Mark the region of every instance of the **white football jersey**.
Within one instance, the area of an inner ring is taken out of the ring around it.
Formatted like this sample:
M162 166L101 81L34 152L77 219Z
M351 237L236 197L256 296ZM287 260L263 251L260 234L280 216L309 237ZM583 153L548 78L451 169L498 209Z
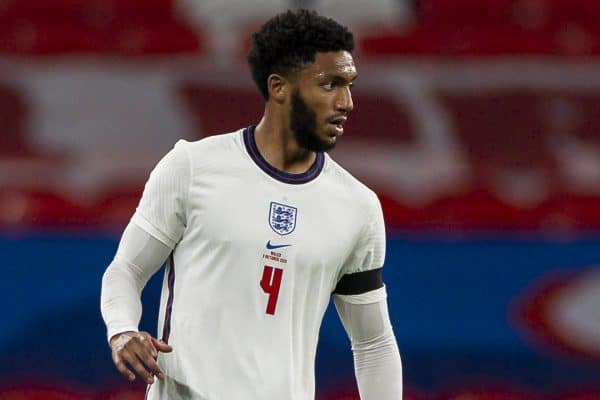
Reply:
M168 377L165 381L158 380L149 388L148 399L263 400L313 400L315 391L314 368L319 328L332 293L342 275L382 268L385 251L385 234L381 206L375 194L353 177L326 154L319 152L311 169L301 174L289 174L275 169L262 158L254 141L254 127L232 133L209 137L195 142L180 141L158 164L151 174L132 222L174 250L168 260L162 291L158 336L173 346L173 352L159 355L158 361Z

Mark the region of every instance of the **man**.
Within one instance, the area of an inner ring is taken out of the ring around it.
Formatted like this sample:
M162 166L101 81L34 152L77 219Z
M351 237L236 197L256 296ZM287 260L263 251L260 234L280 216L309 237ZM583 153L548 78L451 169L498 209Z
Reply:
M402 399L401 360L388 316L385 288L380 277L385 253L385 234L381 208L376 195L339 166L324 151L334 148L353 105L350 91L357 74L351 53L354 45L352 34L334 21L305 10L276 15L255 34L248 58L254 80L266 102L264 115L257 126L192 142L181 141L157 164L147 183L140 204L124 232L115 258L104 273L101 302L113 359L119 371L131 381L138 375L149 384L148 399L263 400L314 399L314 364L319 328L331 295L352 343L358 385L362 400ZM137 329L141 313L140 292L151 275L167 260L159 320L160 341Z

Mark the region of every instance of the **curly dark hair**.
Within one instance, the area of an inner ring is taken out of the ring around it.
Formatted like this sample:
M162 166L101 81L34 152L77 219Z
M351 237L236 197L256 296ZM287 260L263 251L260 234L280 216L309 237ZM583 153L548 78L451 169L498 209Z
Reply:
M354 36L349 30L332 19L319 15L314 11L300 9L293 11L288 11L277 15L266 22L261 29L253 34L251 47L247 56L253 79L265 100L269 98L267 79L270 74L277 73L285 76L297 70L314 61L317 52L325 52L345 50L351 53L354 49Z

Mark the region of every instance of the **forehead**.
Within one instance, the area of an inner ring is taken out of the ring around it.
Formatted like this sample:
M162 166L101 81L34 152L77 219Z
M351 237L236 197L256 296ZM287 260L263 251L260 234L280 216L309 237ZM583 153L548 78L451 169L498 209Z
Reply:
M315 56L315 61L301 70L300 75L306 78L319 78L327 76L337 76L342 77L347 80L355 79L357 72L353 57L348 51L341 50L336 52L317 52Z

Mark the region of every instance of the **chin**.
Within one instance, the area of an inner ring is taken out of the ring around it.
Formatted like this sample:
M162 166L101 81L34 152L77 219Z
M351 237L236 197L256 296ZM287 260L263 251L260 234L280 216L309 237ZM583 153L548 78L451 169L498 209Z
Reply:
M324 152L329 151L334 149L337 143L337 137L331 137L324 141L322 143L322 147Z

